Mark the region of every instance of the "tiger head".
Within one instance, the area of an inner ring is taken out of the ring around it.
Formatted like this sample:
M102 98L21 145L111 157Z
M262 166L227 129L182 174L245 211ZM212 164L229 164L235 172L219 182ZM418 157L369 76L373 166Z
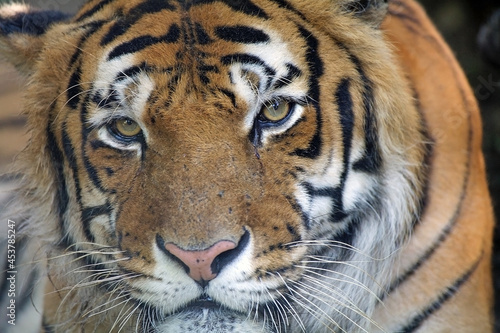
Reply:
M11 5L0 10L0 51L28 77L25 110L32 139L17 161L25 175L21 185L23 232L36 239L47 253L48 288L56 291L46 298L46 321L56 329L71 330L76 323L108 331L129 326L143 332L321 332L336 328L351 332L370 325L369 319L398 248L404 241L418 209L424 174L425 139L420 118L409 90L379 29L386 10L386 1L333 0L172 1L136 0L89 0L75 17Z

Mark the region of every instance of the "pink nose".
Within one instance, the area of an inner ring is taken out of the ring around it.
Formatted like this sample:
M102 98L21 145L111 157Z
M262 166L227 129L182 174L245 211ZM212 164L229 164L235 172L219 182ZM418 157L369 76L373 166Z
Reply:
M194 251L183 250L176 245L172 243L165 244L165 249L187 266L189 276L194 280L199 282L202 281L209 281L214 279L217 275L219 270L216 264L216 258L223 253L235 249L237 245L231 241L224 240L218 242L206 250Z

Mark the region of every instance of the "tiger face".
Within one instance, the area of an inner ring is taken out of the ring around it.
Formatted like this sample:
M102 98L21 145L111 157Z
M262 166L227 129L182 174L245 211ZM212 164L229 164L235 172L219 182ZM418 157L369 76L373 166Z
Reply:
M105 332L128 327L145 332L313 332L370 330L370 317L388 280L389 270L418 212L425 175L425 137L419 113L378 27L385 12L385 2L339 1L200 1L89 1L74 18L54 25L46 32L27 36L34 45L41 44L28 91L32 140L25 155L43 168L40 186L51 194L44 202L51 258L48 262L49 287L63 295L55 301L59 306L47 305L47 325L63 330L99 328Z

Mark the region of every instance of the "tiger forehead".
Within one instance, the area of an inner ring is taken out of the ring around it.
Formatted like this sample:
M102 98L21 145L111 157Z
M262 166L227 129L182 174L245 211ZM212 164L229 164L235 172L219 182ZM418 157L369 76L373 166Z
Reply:
M281 30L272 28L264 11L247 1L243 7L235 2L207 1L148 1L130 2L119 1L110 3L108 9L98 13L102 18L102 29L98 28L93 32L91 27L87 36L93 40L88 46L103 50L104 54L99 66L107 68L97 68L98 79L102 79L106 72L106 82L112 77L134 75L141 71L170 74L172 80L171 84L177 84L180 77L188 75L192 78L189 82L200 87L211 84L228 84L232 73L223 67L235 64L243 64L242 73L253 86L257 86L270 77L282 76L286 80L295 79L300 76L299 64L303 62L301 51L304 45L291 45L300 39L290 38L298 28L291 24L285 39L281 35ZM75 20L79 24L84 23L86 16L93 12L94 8L86 6ZM259 80L250 72L257 68ZM227 78L220 82L221 75ZM98 31L97 36L91 36Z
M302 100L307 93L308 67L305 60L305 43L299 38L293 38L294 34L300 34L298 26L292 22L281 21L287 28L287 35L282 34L283 29L271 24L265 12L247 0L244 7L233 2L213 1L165 1L150 0L133 2L115 1L106 4L96 12L91 1L75 19L75 23L87 29L82 42L86 51L73 54L70 65L78 75L80 65L83 73L81 80L93 83L91 100L101 107L92 112L92 123L99 124L108 117L108 113L96 112L103 109L122 111L123 115L138 120L148 104L153 110L169 108L180 103L186 106L188 101L206 102L207 95L215 105L223 105L226 110L245 109L249 112L244 124L246 129L260 107L261 102L283 97ZM96 62L84 55L101 53L100 60ZM87 24L88 16L97 19L93 25ZM76 80L71 80L69 87L76 86ZM223 100L229 103L218 104Z
M112 21L107 31L100 41L100 46L107 46L123 40L128 40L129 44L124 44L121 48L110 55L110 59L124 54L132 49L136 52L158 43L183 45L183 52L191 53L194 47L211 44L218 39L243 44L265 43L270 41L270 36L261 29L256 27L255 15L263 24L268 16L259 10L249 17L246 8L248 4L236 11L236 7L229 2L207 1L179 1L174 3L167 1L147 1L131 3L135 6L130 7L130 3L118 1L115 8L109 13ZM85 10L77 21L81 20L85 15ZM120 13L117 17L116 13Z

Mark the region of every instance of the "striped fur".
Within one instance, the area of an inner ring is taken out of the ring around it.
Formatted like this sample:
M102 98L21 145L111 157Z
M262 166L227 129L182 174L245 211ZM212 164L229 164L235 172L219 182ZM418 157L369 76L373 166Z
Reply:
M13 189L1 217L15 221L21 266L29 271L28 287L20 289L25 299L32 296L39 320L33 320L33 331L58 332L319 332L487 332L492 330L490 257L493 220L480 147L481 129L477 105L459 65L419 6L411 0L373 1L350 0L91 0L73 17L11 5L0 8L0 53L28 77L23 106L31 139L14 164ZM141 129L133 135L125 135L119 124L125 121ZM265 108L287 111L272 121ZM211 260L207 269L186 259ZM216 256L199 258L223 246L229 247ZM15 329L1 322L2 331Z

